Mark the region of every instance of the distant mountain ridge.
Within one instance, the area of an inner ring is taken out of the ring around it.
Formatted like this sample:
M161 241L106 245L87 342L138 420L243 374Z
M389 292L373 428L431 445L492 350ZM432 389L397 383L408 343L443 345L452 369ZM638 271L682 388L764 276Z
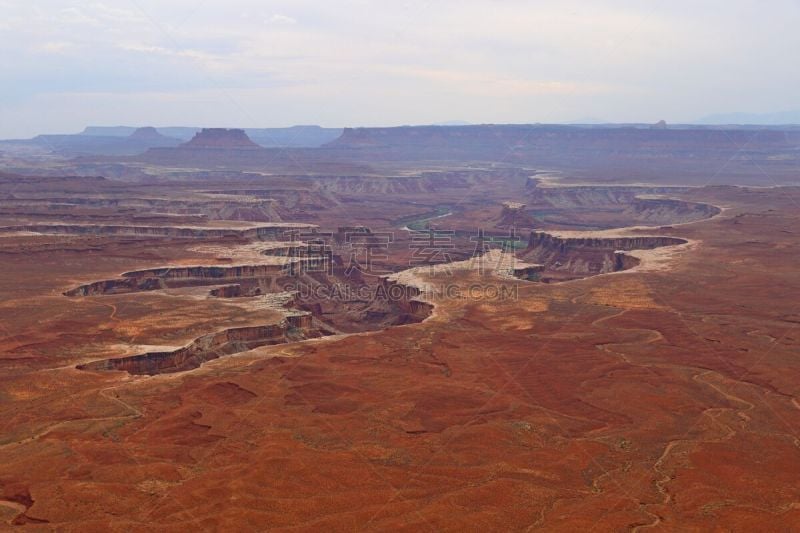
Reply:
M703 117L696 121L697 124L714 124L721 125L725 124L734 125L769 125L773 126L780 125L800 125L800 110L785 111L768 113L754 113L740 112L713 114Z
M5 140L0 142L12 146L30 146L67 156L122 156L142 154L151 148L166 148L175 147L190 140L204 128L196 127L175 127L87 126L82 132L75 134L42 134L31 139ZM270 148L317 148L334 140L342 134L343 128L324 128L313 125L303 125L286 128L250 128L242 130L255 147Z
M297 125L284 128L243 128L248 137L257 144L264 147L318 147L337 138L342 134L344 128L325 128L315 125ZM113 137L123 137L131 135L137 128L128 126L87 126L79 135ZM165 136L178 139L182 141L188 141L204 128L198 127L168 126L170 127L155 127L156 131Z

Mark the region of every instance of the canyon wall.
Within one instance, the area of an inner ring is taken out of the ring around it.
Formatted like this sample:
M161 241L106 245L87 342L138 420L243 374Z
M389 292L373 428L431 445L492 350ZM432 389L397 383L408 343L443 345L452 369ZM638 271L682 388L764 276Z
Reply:
M538 178L533 177L528 180L525 189L525 199L529 206L528 211L547 213L552 222L566 221L572 218L581 218L589 216L575 211L581 208L591 209L595 220L601 221L605 218L611 228L616 223L662 225L685 223L713 217L721 212L717 206L661 196L684 194L692 189L683 187L633 186L542 186Z
M687 243L686 239L664 236L629 236L609 237L577 236L562 237L544 232L533 231L529 238L529 248L537 248L564 252L570 249L587 249L620 250L649 249L665 246L670 246Z
M134 356L102 360L77 366L80 370L99 371L119 370L134 374L152 375L185 371L199 367L204 362L224 356L251 350L262 346L286 343L321 336L321 332L313 328L311 314L299 314L287 317L281 323L259 326L233 328L200 337L188 345L172 352L155 352Z
M92 296L145 291L192 286L213 285L225 280L244 280L271 287L281 278L293 277L303 270L305 259L298 259L286 264L215 266L165 267L135 271L124 273L121 278L98 281L78 286L63 293L67 296Z
M292 224L287 223L247 228L208 228L199 226L195 227L161 226L108 225L98 224L38 224L7 226L0 228L0 231L14 232L22 231L46 234L85 235L116 235L149 237L184 238L234 238L272 240L278 240L286 238L286 231L315 228L312 224Z
M404 323L420 322L428 318L432 313L434 308L433 304L425 300L424 294L420 287L405 281L401 281L390 276L381 278L381 292L390 301L400 309L406 316L397 322Z
M624 270L637 265L639 260L623 252L634 250L647 250L667 246L673 246L688 243L683 239L665 236L617 236L611 237L577 236L564 237L542 232L532 232L529 238L527 249L520 254L524 260L541 264L545 266L542 279L555 281L559 280Z

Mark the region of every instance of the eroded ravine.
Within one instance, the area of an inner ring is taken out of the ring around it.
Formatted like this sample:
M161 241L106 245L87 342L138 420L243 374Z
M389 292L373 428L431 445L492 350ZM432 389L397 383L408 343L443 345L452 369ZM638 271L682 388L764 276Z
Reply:
M133 374L159 374L191 370L210 360L264 346L295 342L333 334L380 330L389 327L422 321L432 314L433 303L426 298L423 287L408 282L409 276L405 272L372 280L357 276L355 280L346 275L344 258L334 255L326 258L332 262L331 271L323 275L318 268L323 258L308 252L299 241L285 239L289 230L316 228L307 224L262 224L244 228L144 227L126 228L113 226L75 225L27 226L24 230L78 234L93 233L218 239L232 236L261 241L245 246L244 261L225 265L177 265L126 272L119 277L80 285L63 292L68 297L101 297L105 295L208 287L207 298L256 300L303 286L315 289L304 295L298 290L283 310L284 319L276 323L252 325L226 329L199 337L187 345L172 351L153 352L86 363L78 367L84 370L125 370ZM675 247L690 242L676 237L630 233L643 228L623 228L615 231L569 232L531 231L526 247L516 253L517 258L526 262L510 268L505 274L528 281L560 282L637 268L642 260L636 252ZM340 301L330 297L330 288L343 286L367 297ZM622 195L606 201L620 203L635 200L634 191L620 190ZM533 187L536 194L547 195L555 190ZM585 190L569 202L586 201ZM400 297L390 297L388 290L399 289ZM718 213L709 210L710 217ZM556 196L565 192L559 189Z
M123 370L131 374L153 375L191 370L210 360L270 345L289 343L355 330L346 328L348 319L358 321L360 331L378 330L397 325L419 322L431 315L434 306L425 283L417 274L418 267L390 276L381 277L377 287L368 287L370 300L366 302L325 302L305 300L295 292L284 305L285 318L277 323L226 329L199 337L184 347L171 351L152 352L120 358L112 358L79 365L79 369L92 371ZM285 289L291 281L297 286L301 279L326 289L325 283L339 283L344 278L312 276L306 270L315 258L304 257L303 261L286 263L282 265L252 265L216 267L167 267L128 272L117 280L106 280L83 285L65 292L67 296L76 297L158 290L170 287L211 286L208 297L227 298L263 298ZM609 268L604 267L588 270L588 276L623 270L639 264L619 250L649 249L685 243L685 240L666 237L628 237L564 239L547 234L533 233L524 256L546 251L550 259L581 253L602 254L612 253L616 262ZM546 265L517 263L511 254L500 253L513 259L501 269L506 276L535 281ZM453 267L473 263L468 260L439 266ZM238 283L220 285L233 280ZM331 321L331 312L338 315ZM345 323L345 331L338 326Z
M682 438L667 442L661 454L654 462L651 469L653 475L652 483L662 500L651 502L638 502L642 513L651 519L648 523L635 525L632 530L637 531L654 528L661 524L664 519L654 507L669 505L673 498L667 486L674 478L674 474L669 472L666 465L678 447L691 447L699 444L724 442L734 437L737 432L732 425L721 420L722 415L727 412L735 413L738 420L744 423L750 422L751 418L747 413L755 408L755 404L734 393L724 390L720 384L709 380L708 376L713 376L719 381L726 380L741 385L746 383L731 379L718 372L690 365L662 362L639 362L631 359L630 355L622 348L639 348L644 344L664 342L664 335L658 329L623 327L625 331L642 333L644 338L618 343L597 344L598 349L620 359L624 364L638 367L650 372L657 368L691 372L693 381L709 388L713 395L720 396L732 404L744 407L710 407L700 412L700 417L709 417L713 423L709 431L713 434L689 438L688 434ZM624 309L594 321L591 326L618 319L630 310Z

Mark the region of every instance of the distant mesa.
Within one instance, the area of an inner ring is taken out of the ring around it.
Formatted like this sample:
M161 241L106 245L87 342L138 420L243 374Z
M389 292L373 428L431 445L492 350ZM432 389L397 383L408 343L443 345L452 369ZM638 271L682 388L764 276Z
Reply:
M138 141L158 141L173 140L173 139L162 134L154 127L140 127L130 134L129 138Z
M668 126L665 120L662 119L656 123L650 126L650 129L657 130L664 130L668 129Z
M255 143L263 147L318 147L339 137L343 130L339 128L325 128L315 125L304 125L300 126L267 128L246 128L245 133ZM80 136L85 137L107 137L130 138L137 128L129 126L87 126ZM194 135L201 131L201 128L193 126L164 126L156 128L157 132L172 140L178 140L174 145L191 140Z
M180 145L181 148L202 149L218 149L255 150L263 148L251 140L243 129L209 128L203 128L189 141Z

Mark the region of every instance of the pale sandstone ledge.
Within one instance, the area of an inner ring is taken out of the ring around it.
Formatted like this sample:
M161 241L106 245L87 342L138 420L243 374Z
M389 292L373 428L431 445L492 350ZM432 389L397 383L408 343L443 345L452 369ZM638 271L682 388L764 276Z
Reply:
M211 231L220 230L249 230L261 228L292 228L311 229L320 227L315 224L295 222L259 222L237 221L214 221L213 225L170 225L141 223L136 225L120 224L84 223L65 223L61 222L24 224L0 227L0 231L24 231L40 233L37 229L46 230L50 228L57 229L75 228L121 230L125 229L134 230L141 228L146 229Z
M491 250L480 256L452 263L415 267L390 275L385 278L387 282L413 287L419 290L423 294L436 292L436 284L431 281L437 279L444 280L454 272L481 271L494 276L511 279L518 279L513 276L513 270L524 268L533 268L542 266L537 264L527 263L517 258L514 254L495 249Z
M653 229L645 226L595 231L562 231L532 232L531 239L537 234L545 240L567 245L586 246L597 245L612 248L621 245L622 250L615 250L615 254L622 254L636 259L637 264L623 270L597 275L667 271L681 255L701 245L700 241L677 237L637 233ZM388 282L415 288L420 291L419 300L428 301L431 295L435 296L437 288L435 282L436 278L444 279L447 274L458 271L480 271L505 279L519 279L513 274L527 269L538 270L543 269L542 265L523 262L512 253L508 253L501 250L490 250L482 256L447 264L412 268L386 277Z
M294 249L302 249L308 245L301 241L265 241L233 246L210 244L191 246L187 250L193 252L210 255L218 261L225 260L224 266L232 266L250 264L288 264L291 257L272 254L270 252ZM190 266L181 264L176 266Z
M625 251L626 255L631 256L639 260L639 264L628 269L616 272L612 272L607 274L620 274L644 272L662 272L669 271L679 257L695 249L701 245L701 241L689 239L684 239L686 243L660 247L648 250L631 250Z

